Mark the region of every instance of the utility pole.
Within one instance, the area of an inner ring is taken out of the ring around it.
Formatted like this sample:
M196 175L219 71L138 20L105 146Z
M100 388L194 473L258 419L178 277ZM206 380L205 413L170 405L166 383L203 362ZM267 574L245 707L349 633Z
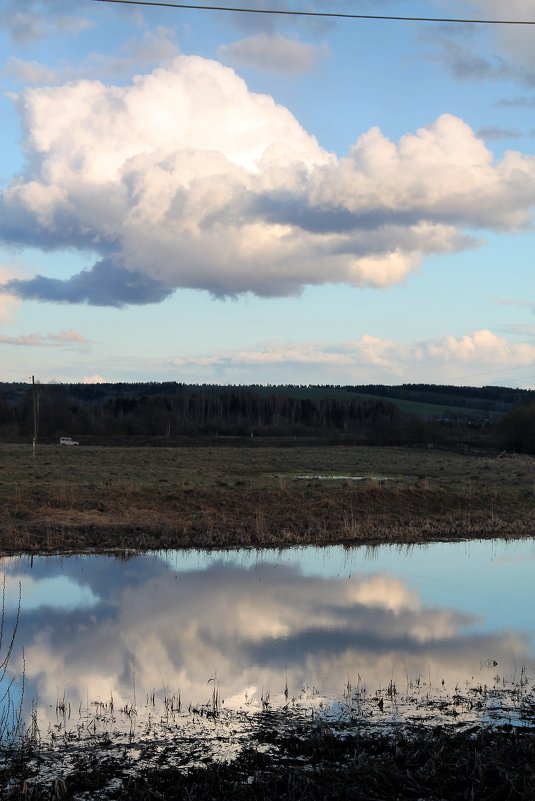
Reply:
M33 411L33 458L36 459L37 435L37 400L36 395L35 380L32 374L32 389Z

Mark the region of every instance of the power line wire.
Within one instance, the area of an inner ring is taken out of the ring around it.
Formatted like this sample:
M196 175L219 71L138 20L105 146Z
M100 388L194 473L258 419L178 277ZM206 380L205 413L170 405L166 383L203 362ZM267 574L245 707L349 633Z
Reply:
M519 377L515 376L505 377L503 380L508 383L517 385L521 382L531 382L535 380L535 374L530 376L523 376ZM457 378L449 378L442 381L438 381L432 382L438 384L445 384L446 386L446 381L451 382L455 382L461 380ZM485 386L497 386L499 387L506 386L506 384L499 383L497 384L485 384ZM525 387L514 387L509 388L526 388ZM457 386L456 384L452 383L451 386Z
M239 13L273 15L320 18L350 19L359 20L443 23L494 25L518 25L535 26L535 20L482 19L478 18L458 18L407 16L360 14L337 12L301 11L242 7L203 5L198 5L182 3L160 2L153 0L91 0L95 2L153 7L175 8L188 10L219 11Z
M494 370L480 372L453 377L449 377L447 380L453 383L476 377L491 375L495 375L499 373L511 373L511 371L518 370L528 369L535 366L535 362L518 365L513 365L505 368L501 368ZM535 375L519 377L511 375L504 380L509 382L513 382L517 383L521 381L530 381L535 379ZM437 384L441 382L433 382ZM500 383L498 386L502 386Z
M530 381L534 381L535 379L535 375L530 375L532 376L514 377L516 378L505 379L510 382L514 382L518 383L519 382Z
M509 366L505 368L501 368L494 370L487 371L464 375L453 378L451 380L455 381L464 380L462 379L477 377L487 375L494 375L500 373L506 373L515 370L529 368L534 366L535 362L531 362L526 364Z

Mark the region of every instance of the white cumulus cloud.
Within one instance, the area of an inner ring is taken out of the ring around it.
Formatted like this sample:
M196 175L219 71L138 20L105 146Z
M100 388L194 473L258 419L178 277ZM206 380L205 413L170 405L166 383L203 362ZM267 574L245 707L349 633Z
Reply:
M204 289L219 297L249 292L262 296L292 295L307 285L337 282L358 286L382 287L402 281L429 254L450 252L476 245L481 229L510 231L529 225L535 198L535 159L511 150L499 161L463 120L447 114L393 143L377 127L360 136L344 159L324 150L287 110L269 96L252 93L232 69L202 58L180 56L123 87L85 79L54 87L28 89L18 100L26 132L27 169L6 188L0 198L0 237L9 242L48 249L69 247L96 253L95 266L65 280L45 276L9 281L0 288L21 297L105 305L157 302L181 287Z

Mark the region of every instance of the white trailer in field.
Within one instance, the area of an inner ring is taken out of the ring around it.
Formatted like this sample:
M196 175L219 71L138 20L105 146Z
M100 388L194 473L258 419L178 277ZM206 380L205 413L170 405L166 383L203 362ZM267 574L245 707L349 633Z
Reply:
M75 446L79 445L79 442L74 440L70 437L61 437L59 443L61 445L71 446Z

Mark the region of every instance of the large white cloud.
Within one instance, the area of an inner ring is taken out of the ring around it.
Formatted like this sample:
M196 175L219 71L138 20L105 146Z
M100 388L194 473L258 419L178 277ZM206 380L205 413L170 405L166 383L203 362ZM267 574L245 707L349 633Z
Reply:
M98 81L79 81L52 88L29 89L18 101L26 130L27 171L7 187L0 200L0 236L9 241L47 248L72 247L94 251L98 256L94 268L62 281L47 277L11 282L3 288L24 297L114 305L158 301L180 287L202 288L220 296L249 292L267 296L293 294L309 284L343 282L357 286L383 286L399 282L419 265L426 254L448 252L473 245L480 229L513 230L529 224L535 197L535 158L509 151L499 163L465 122L448 114L394 144L375 128L358 138L347 157L339 159L327 152L303 129L289 111L267 96L252 93L232 69L199 57L178 57L127 86L110 86Z

